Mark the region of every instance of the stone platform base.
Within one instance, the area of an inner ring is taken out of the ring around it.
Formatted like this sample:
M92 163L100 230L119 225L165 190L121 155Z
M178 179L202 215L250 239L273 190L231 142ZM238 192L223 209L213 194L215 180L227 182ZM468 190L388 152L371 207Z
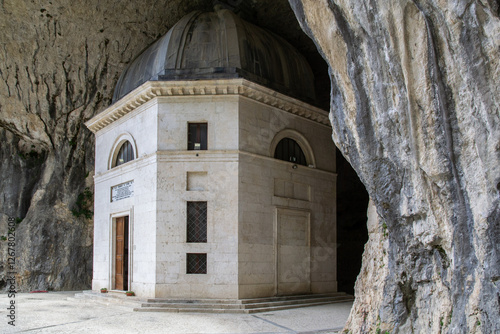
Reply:
M273 311L312 306L353 301L354 297L345 293L341 292L325 294L318 294L272 297L263 298L241 299L170 299L158 298L148 299L136 297L127 297L123 292L115 291L111 291L107 293L103 293L92 291L84 291L75 295L75 299L86 300L90 300L108 305L120 305L132 307L136 312L193 312L216 313L236 313L243 314Z
M149 299L139 307L133 309L134 311L143 312L195 312L218 313L253 313L264 312L311 306L351 301L354 299L353 296L342 293L331 293L329 294L302 295L262 298L242 299L237 300L229 299L153 299Z

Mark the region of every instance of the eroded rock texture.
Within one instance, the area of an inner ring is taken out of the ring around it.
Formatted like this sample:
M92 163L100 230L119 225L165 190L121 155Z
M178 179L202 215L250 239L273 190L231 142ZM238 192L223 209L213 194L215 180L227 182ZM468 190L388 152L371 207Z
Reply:
M365 248L362 271L356 283L356 301L345 329L353 332L430 333L496 333L500 331L500 109L500 24L498 3L493 1L375 0L371 1L327 0L291 0L292 7L303 27L313 39L329 64L332 84L331 113L334 141L353 166L367 189L373 204L369 226L369 241Z

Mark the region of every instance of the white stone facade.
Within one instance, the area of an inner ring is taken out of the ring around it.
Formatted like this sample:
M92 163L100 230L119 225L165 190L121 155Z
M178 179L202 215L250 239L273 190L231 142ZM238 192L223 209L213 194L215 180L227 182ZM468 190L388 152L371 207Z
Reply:
M128 216L128 289L143 297L200 298L245 298L336 291L336 197L335 150L326 112L243 79L227 79L207 81L148 81L86 123L96 136L93 291L102 288L115 289L115 223L117 217ZM189 201L207 202L207 242L186 243L186 208ZM279 140L286 137L294 139L304 151L309 167L274 159L274 150ZM208 150L187 150L187 130L189 122L207 123ZM186 254L207 254L206 274L186 274ZM133 145L135 159L114 168L117 151L125 140ZM112 187L131 181L133 193L125 198L112 197Z

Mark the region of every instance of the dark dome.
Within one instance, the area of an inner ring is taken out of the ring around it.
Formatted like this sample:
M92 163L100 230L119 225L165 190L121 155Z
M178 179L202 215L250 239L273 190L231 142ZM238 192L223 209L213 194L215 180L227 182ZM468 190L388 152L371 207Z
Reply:
M309 102L315 103L314 78L311 68L303 56L285 40L276 35L243 20L228 10L222 9L215 12L193 12L187 15L176 24L161 38L139 55L124 71L119 79L114 92L113 102L115 102L145 82L152 80L166 81L173 80L189 80L235 78L244 78L293 97Z

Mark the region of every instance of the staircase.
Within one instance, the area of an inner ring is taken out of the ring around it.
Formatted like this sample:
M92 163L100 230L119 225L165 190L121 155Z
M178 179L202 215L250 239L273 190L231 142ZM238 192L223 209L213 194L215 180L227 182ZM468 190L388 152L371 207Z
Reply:
M355 297L340 292L339 293L319 294L289 296L261 298L243 299L236 300L232 299L160 299L162 298L149 299L139 307L133 309L134 311L143 312L194 312L217 313L252 313L274 311L295 308L353 301Z

